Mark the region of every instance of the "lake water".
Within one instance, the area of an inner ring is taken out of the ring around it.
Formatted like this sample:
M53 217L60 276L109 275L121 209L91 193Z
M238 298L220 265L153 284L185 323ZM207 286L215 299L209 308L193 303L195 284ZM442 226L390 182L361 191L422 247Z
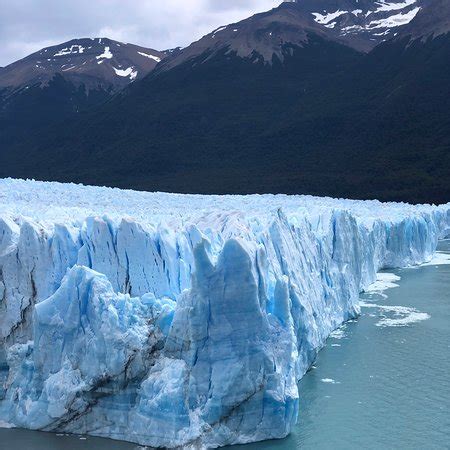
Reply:
M329 339L326 347L321 351L313 368L300 382L301 399L299 424L288 439L236 447L233 450L267 450L414 449L450 449L450 264L434 264L418 268L398 270L393 273L402 279L398 281L393 277L383 277L384 282L393 282L399 286L380 293L374 292L362 295L363 305L361 319L346 325ZM65 436L19 430L0 430L0 449L41 450L130 450L140 448L135 445L100 439ZM440 244L441 260L450 252L450 240Z

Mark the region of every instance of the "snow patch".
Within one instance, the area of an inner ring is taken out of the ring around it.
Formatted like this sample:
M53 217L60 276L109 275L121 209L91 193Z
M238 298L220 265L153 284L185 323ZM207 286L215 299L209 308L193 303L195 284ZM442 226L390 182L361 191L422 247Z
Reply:
M220 27L213 32L216 33L217 33L222 31L226 29L227 27L228 26L223 26L221 27Z
M391 28L405 25L411 22L415 17L420 10L420 7L417 7L406 13L402 13L391 16L387 18L373 21L368 24L367 29L386 28Z
M137 53L141 55L142 56L146 57L150 59L152 59L159 63L161 60L162 59L157 56L138 51Z
M137 77L138 71L134 70L134 67L130 67L126 69L120 69L113 67L114 70L117 76L124 77L129 77L131 81L132 80L133 80Z
M68 48L64 48L60 50L55 54L54 53L54 57L65 56L71 54L81 54L83 53L85 49L83 46L79 45L72 45L72 46Z
M109 46L106 46L103 53L97 56L96 55L96 59L111 59L113 58L113 54L111 53L110 48Z
M324 15L319 13L312 13L313 17L314 15L314 20L318 23L324 25L328 24L335 19L344 14L348 14L348 11L344 11L338 10L336 12L330 13Z
M403 9L416 3L417 0L406 0L403 2L396 3L392 2L389 2L385 0L380 0L376 3L380 6L373 12L375 13L384 12Z
M227 29L227 26L223 26L213 31L212 37L215 38L216 34Z

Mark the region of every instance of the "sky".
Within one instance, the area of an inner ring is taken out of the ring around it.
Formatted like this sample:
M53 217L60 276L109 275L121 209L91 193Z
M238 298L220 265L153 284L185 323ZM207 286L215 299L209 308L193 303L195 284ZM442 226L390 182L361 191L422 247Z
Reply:
M255 13L267 10L279 5L282 0L0 0L0 66L4 66L42 48L64 42L74 38L89 37L105 37L161 50L181 46L185 46L216 28L245 18Z

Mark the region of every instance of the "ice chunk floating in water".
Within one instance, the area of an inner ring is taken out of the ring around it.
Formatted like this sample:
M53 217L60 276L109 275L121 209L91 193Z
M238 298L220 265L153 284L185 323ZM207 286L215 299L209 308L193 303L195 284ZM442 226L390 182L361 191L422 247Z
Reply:
M436 252L435 256L432 259L432 260L424 264L426 266L435 266L446 265L450 265L450 255L445 253L440 252Z
M400 281L401 277L391 273L382 272L377 274L377 278L375 282L370 285L365 291L367 293L378 293L380 294L386 290L389 289L395 288L399 286L396 282Z
M156 447L196 446L213 447L287 436L296 422L299 412L297 381L306 373L328 336L346 321L360 314L359 293L375 282L380 269L413 266L431 260L439 238L450 236L450 205L438 207L339 200L301 196L203 196L158 194L28 181L0 180L0 424L41 430L87 434L122 439Z
M423 312L421 312L414 308L402 306L395 306L381 305L374 303L361 302L361 307L378 309L380 313L380 319L376 325L379 327L404 327L419 322L430 319L430 314Z
M329 378L323 378L325 379L321 379L321 380L323 383L334 384L341 384L333 379Z

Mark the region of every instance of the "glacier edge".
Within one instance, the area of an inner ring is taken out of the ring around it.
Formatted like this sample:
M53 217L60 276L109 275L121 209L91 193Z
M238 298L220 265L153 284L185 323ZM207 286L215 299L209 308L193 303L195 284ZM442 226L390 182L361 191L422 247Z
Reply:
M16 180L0 180L0 421L24 428L105 436L155 447L213 447L285 437L298 420L298 383L333 330L359 314L359 293L373 282L379 269L418 265L432 258L439 239L450 236L450 205L436 207L325 199L303 196L277 196L215 197L139 193L110 189Z

